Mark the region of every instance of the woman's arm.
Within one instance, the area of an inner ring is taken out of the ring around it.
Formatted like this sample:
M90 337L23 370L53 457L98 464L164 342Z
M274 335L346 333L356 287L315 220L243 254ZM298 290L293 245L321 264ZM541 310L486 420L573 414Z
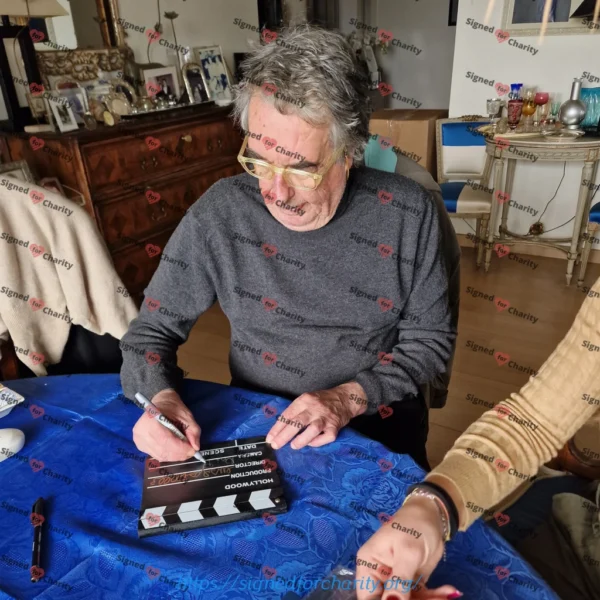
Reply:
M459 512L459 529L463 531L485 510L495 505L531 477L535 476L540 466L556 455L558 451L573 435L600 407L600 278L588 294L569 331L535 376L519 391L493 409L485 413L462 434L440 464L425 479L440 486L450 494Z

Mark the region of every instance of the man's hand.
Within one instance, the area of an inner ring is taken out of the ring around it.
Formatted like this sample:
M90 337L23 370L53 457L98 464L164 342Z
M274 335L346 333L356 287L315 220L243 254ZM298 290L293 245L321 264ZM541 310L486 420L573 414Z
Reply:
M288 408L277 418L278 422L270 430L266 438L267 443L271 444L274 449L280 448L295 438L291 445L292 449L299 449L308 445L312 447L319 447L335 441L339 431L348 424L351 419L365 412L367 406L366 401L366 395L361 385L355 382L350 382L331 389L302 394L292 402Z
M163 414L185 434L189 443L181 441L170 431L158 422L156 418L160 414L153 410L145 411L133 428L133 440L139 450L150 455L161 462L186 460L200 449L199 443L201 431L192 414L175 391L171 389L166 389L155 395L151 400L158 410Z

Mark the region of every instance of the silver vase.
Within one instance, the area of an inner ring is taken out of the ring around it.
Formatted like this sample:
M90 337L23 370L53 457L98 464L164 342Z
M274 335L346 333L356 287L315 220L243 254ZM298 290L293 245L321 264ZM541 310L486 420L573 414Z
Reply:
M580 130L579 125L584 120L586 113L586 106L584 102L580 100L580 94L583 80L575 78L573 82L570 99L563 103L560 109L558 117L560 121L566 129L573 130Z

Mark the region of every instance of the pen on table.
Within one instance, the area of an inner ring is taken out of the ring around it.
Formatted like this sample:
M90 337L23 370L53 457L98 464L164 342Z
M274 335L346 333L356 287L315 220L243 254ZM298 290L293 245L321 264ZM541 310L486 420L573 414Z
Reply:
M150 400L140 393L136 393L135 396L136 399L143 407L145 411L151 408L158 413L157 421L171 432L182 441L189 443L187 437L166 417L162 414L158 408L154 406ZM194 452L194 457L205 465L206 461L200 452L201 451Z
M42 526L45 519L44 514L44 500L41 496L34 504L32 510L32 524L34 524L34 529L31 566L30 570L31 576L31 582L37 582L43 575L43 571L41 568L41 553L42 531Z

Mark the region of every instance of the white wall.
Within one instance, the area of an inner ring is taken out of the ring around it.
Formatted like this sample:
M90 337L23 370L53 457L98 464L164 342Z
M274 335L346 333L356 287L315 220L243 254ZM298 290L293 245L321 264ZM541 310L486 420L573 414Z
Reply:
M383 71L385 82L390 83L401 96L413 99L421 103L420 109L433 109L448 108L449 104L456 27L448 26L448 2L443 0L378 0L376 4L376 23L378 27L389 31L404 44L412 45L421 50L420 54L390 45L387 54L378 53L378 61ZM413 105L392 98L389 108L413 108Z
M535 55L508 45L508 41L499 43L493 34L465 25L469 17L484 24L488 3L484 0L460 0L450 103L450 117L468 114L485 114L485 100L497 95L492 88L481 83L476 84L465 77L468 70L494 81L508 84L518 82L537 87L539 91L548 91L552 95L559 94L561 102L568 99L573 78L581 76L585 70L600 77L598 57L600 50L600 35L588 35L546 36L540 45L537 36L516 37L517 42L532 46L539 51ZM562 176L564 163L529 163L518 161L512 198L521 204L533 206L538 212L537 219L555 192ZM582 163L569 163L559 193L547 210L542 220L547 230L567 221L574 215L582 167ZM507 227L515 232L526 233L537 217L511 208ZM492 7L487 24L501 29L504 1L489 2ZM572 222L550 234L559 237L571 235ZM472 231L463 221L453 220L458 233L467 233ZM593 203L600 201L598 194Z
M258 29L258 14L257 3L251 0L195 0L186 2L179 0L161 0L161 12L176 11L180 16L174 21L178 44L182 46L204 46L216 44L221 45L229 69L232 74L234 69L233 52L248 52L247 40L258 40L258 34L248 29L243 30L233 23L236 17ZM148 0L119 0L120 16L126 21L152 29L157 21L156 3ZM148 45L146 35L133 30L128 30L127 44L133 49L137 62L147 62L146 49ZM167 48L159 45L158 41L151 45L151 61L166 64L170 64L167 58ZM163 17L163 39L174 43L171 22Z

